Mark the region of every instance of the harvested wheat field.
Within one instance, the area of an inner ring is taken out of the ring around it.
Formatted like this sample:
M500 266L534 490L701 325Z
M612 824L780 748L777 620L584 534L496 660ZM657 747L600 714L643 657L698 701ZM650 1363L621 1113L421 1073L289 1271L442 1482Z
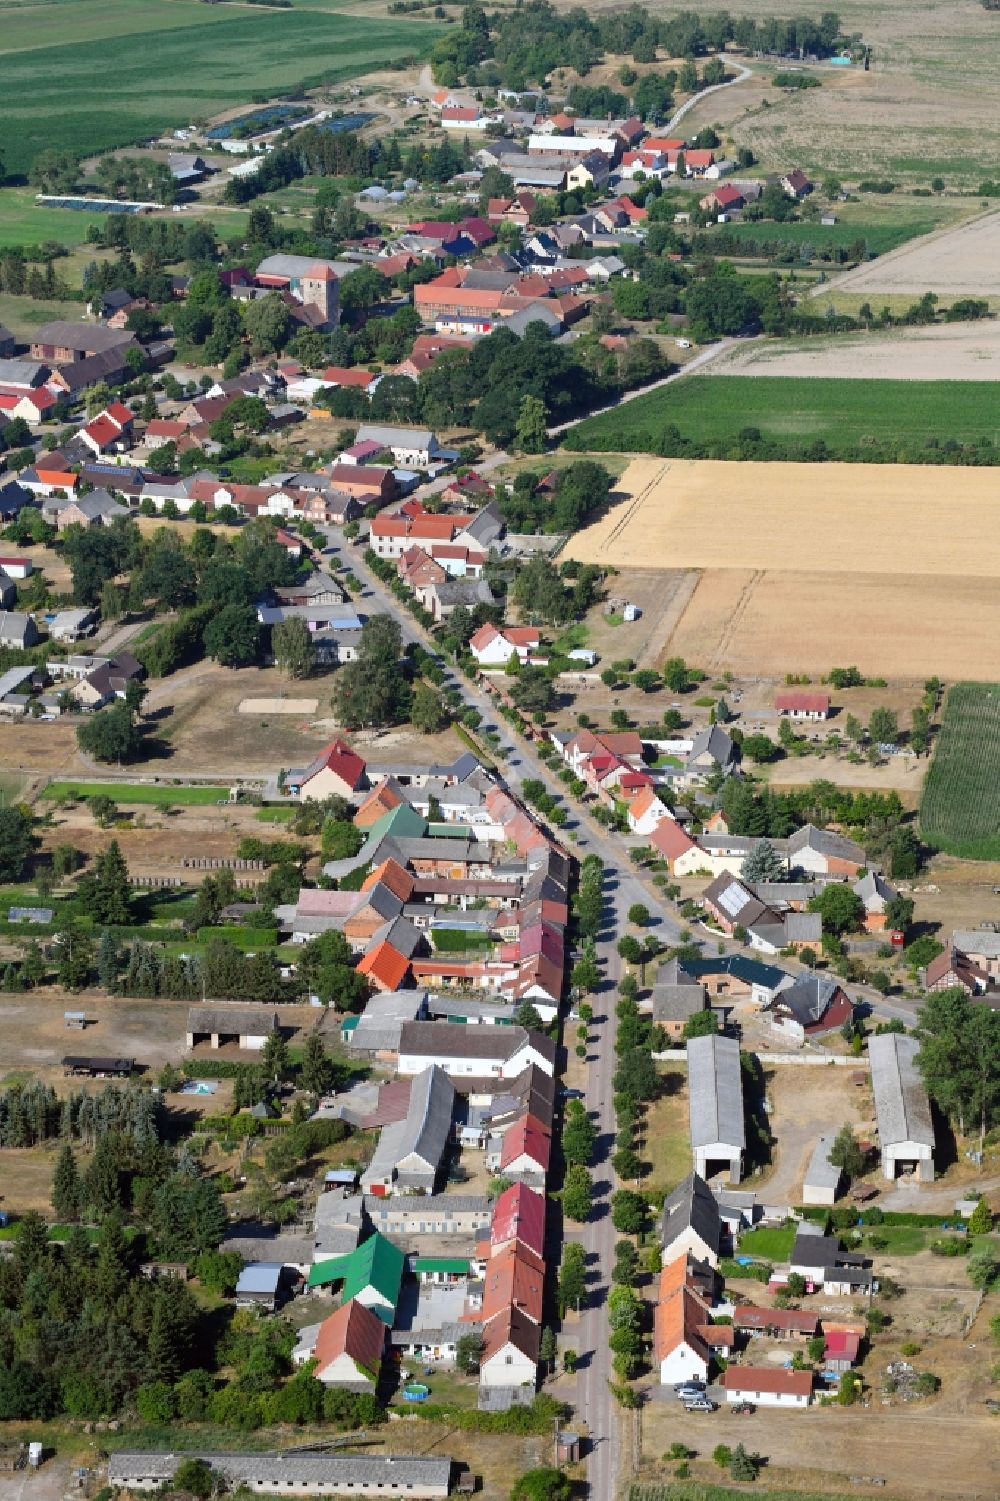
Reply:
M712 375L868 380L949 381L984 381L1000 379L1000 321L966 322L837 336L836 340L799 339L737 344L731 355L712 365Z
M991 212L952 229L939 231L868 262L838 278L832 285L836 291L849 289L853 292L913 293L918 296L931 290L943 297L995 297L1000 295L1000 212Z
M1000 485L995 471L894 466L755 464L643 459L631 464L616 489L627 497L568 543L565 556L622 568L621 592L627 588L627 570L658 561L663 568L701 570L700 582L664 650L710 668L765 676L824 671L839 663L854 663L867 673L898 677L1000 677L1000 641L996 628L997 581L1000 577L1000 532L994 519Z

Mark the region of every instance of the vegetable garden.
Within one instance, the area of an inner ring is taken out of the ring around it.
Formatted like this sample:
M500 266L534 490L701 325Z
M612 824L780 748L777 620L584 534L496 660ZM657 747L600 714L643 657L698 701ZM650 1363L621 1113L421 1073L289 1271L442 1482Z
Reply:
M966 859L1000 859L1000 684L970 683L957 683L949 693L935 752L926 780L920 811L921 832L927 843L944 852Z

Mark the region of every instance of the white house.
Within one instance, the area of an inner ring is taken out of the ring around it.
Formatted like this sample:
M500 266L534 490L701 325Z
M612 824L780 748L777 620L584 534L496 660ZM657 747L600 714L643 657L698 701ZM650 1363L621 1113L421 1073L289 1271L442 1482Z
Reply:
M632 800L627 809L627 819L630 831L636 835L649 837L663 820L671 817L670 811L651 787L643 790Z
M722 1383L729 1404L748 1402L761 1406L792 1408L805 1408L811 1404L813 1375L810 1370L798 1371L776 1367L729 1365L723 1375Z
M427 1021L411 1021L401 1026L397 1070L401 1076L417 1074L435 1064L451 1076L463 1076L473 1078L513 1078L530 1065L538 1066L549 1078L554 1075L556 1057L554 1044L547 1037L519 1026L467 1026L462 1024Z
M490 1388L534 1387L536 1382L541 1328L518 1308L513 1306L489 1321L484 1327L482 1352L480 1362L480 1386Z
M374 442L391 451L397 465L405 468L425 469L443 454L439 441L432 431L410 427L372 424L361 424L356 435L356 443Z
M351 1298L321 1323L303 1328L292 1356L293 1363L298 1366L313 1358L318 1362L313 1375L324 1385L344 1387L361 1392L375 1389L386 1337L386 1324L378 1315L356 1298Z
M661 1253L663 1266L683 1255L690 1255L698 1261L717 1267L721 1248L722 1228L718 1204L707 1184L697 1173L692 1173L676 1187L664 1202L661 1223Z
M469 648L478 665L485 668L503 668L513 656L517 656L522 663L539 650L540 632L533 627L498 627L487 623L480 627L469 640Z

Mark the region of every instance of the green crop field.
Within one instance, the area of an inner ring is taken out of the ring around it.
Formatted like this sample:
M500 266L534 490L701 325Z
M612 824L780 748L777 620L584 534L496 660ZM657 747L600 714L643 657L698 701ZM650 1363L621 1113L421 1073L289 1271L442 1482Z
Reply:
M804 456L804 451L819 439L826 443L831 458L863 458L866 442L906 446L909 461L918 462L929 438L973 442L985 436L995 443L1000 439L1000 411L993 382L973 382L831 379L699 375L659 389L585 422L568 432L564 445L577 451L660 452L662 430L672 424L696 449L689 457L740 458L736 445L743 430L756 427L764 438L786 446L788 459Z
M927 843L942 851L965 859L1000 860L1000 684L958 683L949 691L941 728L925 784L920 809L920 830Z
M54 800L69 796L79 799L106 796L117 804L136 805L152 805L203 806L216 804L221 800L228 800L229 787L219 785L182 785L97 783L68 781L53 781L46 786L42 794L42 798Z
M799 250L804 245L811 245L816 253L828 249L846 249L863 240L871 256L879 256L913 238L929 233L939 227L942 217L929 211L925 216L890 222L841 221L834 225L823 225L817 222L765 223L750 222L724 225L698 236L698 244L712 248L714 240L724 247L715 253L755 256L761 246L786 246ZM738 242L739 249L733 249L734 242Z
M0 26L3 86L0 96L0 120L7 174L24 173L38 151L61 147L79 155L135 143L263 94L271 98L284 90L350 78L427 51L442 28L429 23L300 10L233 14L228 8L165 0L112 0L112 5L97 7L58 3L24 10ZM132 24L123 32L116 23L122 12ZM113 86L101 89L100 80L113 80Z

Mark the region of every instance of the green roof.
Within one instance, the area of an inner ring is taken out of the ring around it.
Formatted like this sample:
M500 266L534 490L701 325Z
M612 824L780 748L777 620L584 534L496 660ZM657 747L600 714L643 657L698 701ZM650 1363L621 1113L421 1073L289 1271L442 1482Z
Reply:
M423 837L427 829L427 821L408 803L403 802L383 815L369 828L365 848L377 847L388 834L398 837Z
M427 830L428 837L452 838L456 839L467 840L472 837L472 829L470 825L458 823L435 822L429 824Z
M326 1285L337 1280L343 1280L342 1299L344 1303L370 1289L374 1290L388 1307L373 1306L372 1310L391 1323L399 1297L404 1264L404 1252L376 1231L352 1253L318 1262L311 1268L307 1284L309 1288Z
M415 1272L435 1272L459 1274L468 1274L470 1267L469 1259L455 1258L418 1257L414 1259L413 1266Z

